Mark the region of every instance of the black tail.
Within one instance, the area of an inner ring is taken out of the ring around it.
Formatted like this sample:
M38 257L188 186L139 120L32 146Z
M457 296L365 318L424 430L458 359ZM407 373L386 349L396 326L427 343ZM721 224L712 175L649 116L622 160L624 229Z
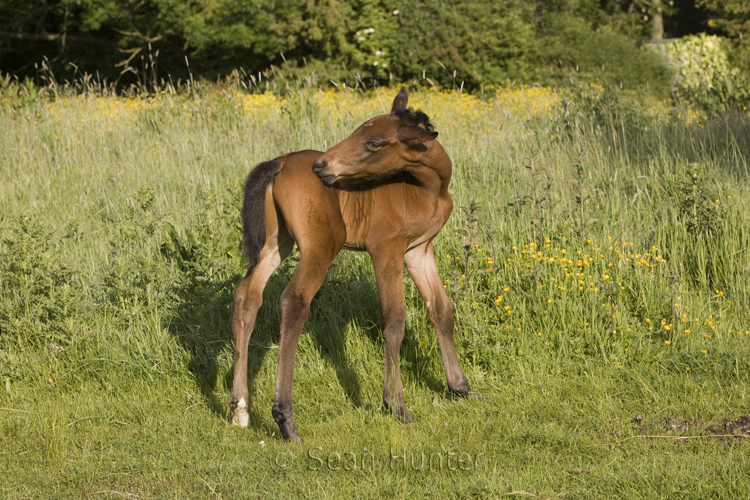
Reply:
M241 214L243 226L243 240L244 252L249 260L249 270L257 265L260 253L265 243L266 234L265 213L265 195L268 185L274 181L282 167L282 163L276 160L259 163L249 174L245 183L243 207Z

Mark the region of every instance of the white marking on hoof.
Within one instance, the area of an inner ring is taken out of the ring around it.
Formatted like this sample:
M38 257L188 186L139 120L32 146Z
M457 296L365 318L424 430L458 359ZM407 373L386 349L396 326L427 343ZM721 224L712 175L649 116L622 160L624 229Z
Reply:
M244 398L240 398L234 411L234 415L232 421L232 425L238 425L245 428L249 427L249 414L247 411L247 404Z

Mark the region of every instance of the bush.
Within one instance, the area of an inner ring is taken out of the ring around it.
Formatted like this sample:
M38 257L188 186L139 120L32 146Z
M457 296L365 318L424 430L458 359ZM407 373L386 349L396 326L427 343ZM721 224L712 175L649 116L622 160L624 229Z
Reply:
M463 80L470 87L498 83L510 78L528 81L539 78L541 61L538 56L537 43L532 23L533 5L515 0L500 2L489 0L470 2L443 0L439 2L424 2L417 0L409 0L399 10L398 18L399 22L398 39L394 49L395 56L394 73L403 78L412 78L423 73L436 82L448 87L453 85L460 86Z
M670 73L668 68L660 58L652 52L638 48L635 41L607 26L602 26L595 31L585 19L570 17L553 21L544 42L546 60L552 71L552 77L560 83L572 76L587 81L596 81L605 85L616 86L626 89L651 88L658 94L665 95L669 90Z
M729 42L719 37L702 34L697 36L689 36L666 45L666 57L674 71L673 85L679 97L695 105L709 115L717 116L727 111L745 110L750 103L750 79L745 72L730 62L729 53ZM735 64L742 64L742 48L734 59Z

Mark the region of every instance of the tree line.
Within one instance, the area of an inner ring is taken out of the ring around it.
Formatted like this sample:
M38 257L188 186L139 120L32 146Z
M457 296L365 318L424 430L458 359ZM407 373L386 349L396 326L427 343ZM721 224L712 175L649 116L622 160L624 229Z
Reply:
M405 81L419 77L434 85L480 88L509 80L553 85L574 76L632 87L666 87L670 74L654 51L639 50L644 42L706 31L722 34L733 40L739 54L749 53L746 33L750 23L750 2L743 0L471 0L171 0L0 0L0 72L22 77L39 75L40 68L47 68L59 78L74 78L85 73L125 84L139 77L184 79L191 76L212 79L238 69L251 76L273 67L292 74L314 75L320 82L361 80L365 82Z

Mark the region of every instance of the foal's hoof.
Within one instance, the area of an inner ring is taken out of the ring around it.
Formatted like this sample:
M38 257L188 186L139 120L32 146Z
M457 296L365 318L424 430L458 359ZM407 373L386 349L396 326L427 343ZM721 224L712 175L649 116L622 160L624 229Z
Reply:
M405 406L395 407L391 407L385 400L384 402L385 406L396 418L400 423L405 424L411 423L413 420L409 412Z
M230 408L233 408L233 417L231 423L238 426L246 428L249 426L249 414L247 410L247 404L244 398L240 398L236 403L230 402Z
M293 422L293 414L290 407L274 402L272 409L272 415L278 426L282 437L284 441L289 442L302 443L303 441L298 432L296 427Z
M394 414L400 423L404 424L408 424L412 422L413 420L410 414L406 408L405 407L401 410L397 412L394 412Z
M466 398L470 400L477 401L484 401L484 398L479 394L473 391L470 391L469 393L465 395Z
M295 426L293 424L290 426L285 426L279 425L280 429L283 440L286 442L302 443L304 441L299 434Z
M463 398L474 401L484 401L484 398L479 394L470 389L468 392L459 391L450 389L450 393L455 397L459 398L457 397Z
M244 412L235 411L231 423L232 425L239 426L245 428L249 427L249 415L246 411Z

